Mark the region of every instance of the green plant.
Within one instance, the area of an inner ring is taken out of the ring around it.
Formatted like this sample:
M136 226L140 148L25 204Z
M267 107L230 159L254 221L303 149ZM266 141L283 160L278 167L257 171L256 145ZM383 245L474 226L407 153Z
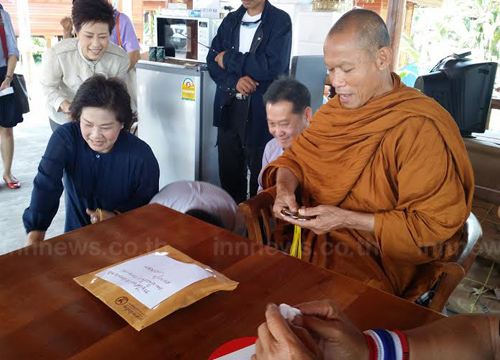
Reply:
M418 63L420 68L430 69L439 59L451 54L471 49L473 57L481 60L494 61L498 62L500 57L500 0L444 0L443 8L429 8L415 7L412 27L411 36L403 36L401 43L402 64L413 63ZM497 82L500 82L500 70L497 74Z
M154 43L154 38L155 34L154 33L156 30L154 24L154 20L156 16L160 13L160 9L153 11L144 13L144 24L143 28L144 32L144 43L147 45L152 46Z
M37 64L41 63L42 59L42 55L47 46L46 41L47 40L43 37L35 36L31 37L31 38L34 51L32 51L32 55L34 60Z

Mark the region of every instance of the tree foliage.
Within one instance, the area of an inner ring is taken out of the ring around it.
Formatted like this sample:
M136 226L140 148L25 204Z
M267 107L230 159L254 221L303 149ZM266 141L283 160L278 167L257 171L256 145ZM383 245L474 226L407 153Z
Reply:
M442 58L453 53L471 50L473 58L480 60L494 61L498 62L500 57L500 0L445 0L442 8L429 8L415 7L411 36L403 36L401 43L402 64L414 63L418 64L420 69L429 69Z

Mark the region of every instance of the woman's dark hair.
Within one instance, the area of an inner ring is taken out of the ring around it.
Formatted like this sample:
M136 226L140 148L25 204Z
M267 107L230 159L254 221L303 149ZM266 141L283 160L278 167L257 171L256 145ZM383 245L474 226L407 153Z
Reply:
M77 32L79 32L84 24L89 23L95 23L99 22L108 24L109 28L109 33L111 34L115 24L114 10L112 5L106 0L82 0L78 1L74 1L72 9L72 21Z
M220 218L212 214L200 209L191 209L189 210L184 213L203 221L211 224L218 227L224 228L223 224Z
M129 130L132 124L137 120L137 116L131 107L131 99L124 82L117 78L111 78L107 79L101 75L95 75L84 82L79 88L73 101L70 106L70 113L73 120L79 121L83 108L88 107L93 107L105 109L111 111L115 114L116 120L122 124L126 130Z

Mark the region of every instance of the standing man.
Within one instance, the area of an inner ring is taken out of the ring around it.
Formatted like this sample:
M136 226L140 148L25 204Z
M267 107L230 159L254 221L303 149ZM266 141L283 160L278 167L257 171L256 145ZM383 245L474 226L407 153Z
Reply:
M288 73L291 48L292 25L289 15L273 6L266 0L242 0L243 5L224 19L212 44L207 60L210 75L217 85L214 106L214 126L218 127L218 138L219 173L222 187L239 203L247 199L247 173L250 169L250 196L256 195L259 175L264 148L271 136L267 129L265 108L262 97L271 83L281 75Z

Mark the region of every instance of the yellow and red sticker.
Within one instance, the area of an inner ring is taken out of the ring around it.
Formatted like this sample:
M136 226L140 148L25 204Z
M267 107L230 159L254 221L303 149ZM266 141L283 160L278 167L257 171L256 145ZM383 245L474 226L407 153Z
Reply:
M181 87L182 99L183 100L195 101L195 97L196 93L195 83L190 78L186 78L183 82Z

